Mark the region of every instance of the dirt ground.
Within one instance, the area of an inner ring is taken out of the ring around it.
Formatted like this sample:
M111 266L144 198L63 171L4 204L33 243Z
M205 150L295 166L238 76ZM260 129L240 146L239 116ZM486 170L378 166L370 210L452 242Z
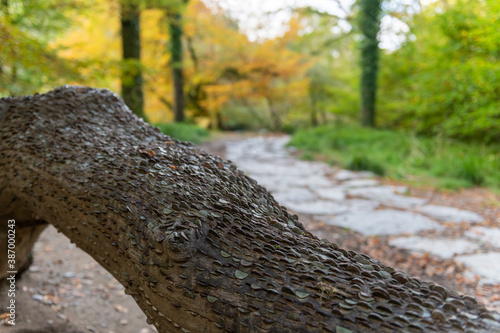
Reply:
M20 279L16 281L16 326L0 325L0 332L25 333L81 333L85 332L106 333L149 333L156 332L155 328L146 323L146 317L139 308L132 298L124 293L124 288L92 258L73 244L63 235L59 233L50 225L42 234L34 249L34 261L29 270L22 275ZM7 293L4 285L0 292L0 308L6 310Z
M52 227L48 227L41 236L34 249L34 263L24 275L16 281L16 326L0 325L0 333L81 333L85 332L106 333L156 333L155 327L147 324L145 316L130 296L124 294L124 288L88 255L78 248ZM490 308L500 310L500 286L479 286L476 280L467 276L465 267L457 266L452 260L439 260L423 255L411 254L387 245L388 237L367 237L343 228L325 225L314 221L309 216L300 216L300 220L314 233L319 237L328 239L347 249L365 253L393 267L425 280L430 280L463 293L475 296ZM444 204L474 211L486 217L485 225L499 224L500 218L500 198L489 191L481 189L474 189L457 192L442 192L427 188L411 189L411 194L427 198L434 204ZM224 145L219 137L203 145L205 149L214 154L224 156ZM5 312L8 300L6 286L0 287L0 314ZM459 234L464 232L464 226L451 227L449 232ZM224 140L238 139L240 136L225 136Z

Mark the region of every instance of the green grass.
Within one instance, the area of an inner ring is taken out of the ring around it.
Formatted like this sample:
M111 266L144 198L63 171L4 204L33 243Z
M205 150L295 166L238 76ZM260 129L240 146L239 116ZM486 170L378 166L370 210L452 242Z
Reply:
M353 170L366 170L393 178L428 185L433 185L440 188L450 188L454 189L473 186L484 186L500 189L500 145L490 146L464 143L438 138L419 137L407 132L372 129L353 126L322 126L310 129L301 129L294 134L290 144L302 150L305 156L323 155L328 160L345 168Z
M185 123L163 123L159 124L156 124L164 134L168 135L178 140L191 142L197 144L201 143L205 139L209 138L209 133L207 130L196 125Z
M350 170L359 171L370 171L378 175L384 175L386 171L384 167L380 164L372 160L367 156L363 154L356 154L345 164L345 168Z

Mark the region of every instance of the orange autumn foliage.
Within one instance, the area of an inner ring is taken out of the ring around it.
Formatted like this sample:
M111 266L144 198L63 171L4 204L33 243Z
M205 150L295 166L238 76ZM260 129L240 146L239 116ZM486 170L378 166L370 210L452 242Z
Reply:
M270 126L277 126L295 108L307 98L308 80L305 73L312 64L305 56L288 48L287 44L297 37L301 27L298 18L293 18L289 23L289 29L283 36L261 42L251 42L246 35L239 31L236 24L223 14L222 10L214 6L208 7L202 0L190 0L184 14L184 61L185 89L187 97L187 116L209 123L229 103L243 103L266 109L272 122ZM95 2L96 9L91 17L83 16L76 18L78 25L56 42L65 49L59 53L64 58L82 61L88 65L81 68L82 80L76 83L103 86L118 91L121 50L118 3L114 0ZM142 63L144 70L145 111L152 123L172 121L172 80L169 67L170 55L168 51L169 35L164 9L144 9L141 14Z

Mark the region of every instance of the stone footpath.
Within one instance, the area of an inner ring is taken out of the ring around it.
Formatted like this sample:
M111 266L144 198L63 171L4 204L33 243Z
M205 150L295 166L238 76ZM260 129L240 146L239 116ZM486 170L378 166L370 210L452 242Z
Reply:
M314 220L351 229L365 235L391 235L389 245L415 252L425 253L443 259L450 259L463 264L470 269L469 275L479 278L479 284L500 284L500 228L489 228L475 225L484 219L476 213L451 207L432 205L425 199L405 195L408 191L408 187L381 185L374 175L368 172L354 172L340 169L318 162L301 161L293 156L294 149L286 146L290 136L256 137L226 143L226 158L236 163L238 167L269 190L280 204L299 214L309 214ZM462 238L450 238L445 236L446 225L452 223L466 223L469 229ZM493 250L481 253L481 244L488 244ZM432 231L432 237L423 235Z

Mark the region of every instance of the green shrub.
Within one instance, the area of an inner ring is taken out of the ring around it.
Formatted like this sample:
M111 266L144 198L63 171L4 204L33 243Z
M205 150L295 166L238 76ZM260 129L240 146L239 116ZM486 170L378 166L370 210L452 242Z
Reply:
M292 134L297 130L297 126L296 126L292 124L284 124L281 129L281 131L287 134Z
M156 125L163 133L174 138L178 140L191 142L197 144L201 143L205 139L209 137L209 132L205 129L196 125L192 124L184 123L162 123Z
M467 181L473 185L481 185L484 183L485 179L483 175L483 169L479 160L473 157L467 157L463 159L458 161L457 160L456 176Z
M310 152L306 152L302 155L302 159L308 161L313 161L314 159L314 157L312 153Z
M438 136L432 137L419 136L408 132L364 128L348 125L338 126L332 125L299 130L293 134L290 144L302 150L303 154L308 157L322 155L321 158L351 170L366 170L393 178L406 180L420 184L431 184L438 187L455 188L474 186L489 186L496 189L500 188L500 144L485 145L474 143L465 143Z
M346 169L357 171L370 171L378 175L384 175L385 173L383 166L371 160L365 155L356 155L351 158L351 160L345 165Z

